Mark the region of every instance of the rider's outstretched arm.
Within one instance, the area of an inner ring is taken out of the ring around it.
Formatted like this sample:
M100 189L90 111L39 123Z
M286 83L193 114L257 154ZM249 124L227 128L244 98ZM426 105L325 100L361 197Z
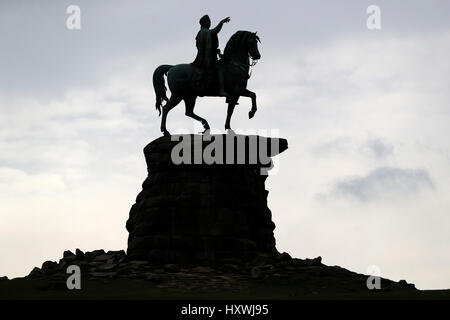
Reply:
M218 34L221 30L224 23L228 23L230 21L230 17L228 17L226 18L219 22L219 23L213 30L212 28L212 32Z

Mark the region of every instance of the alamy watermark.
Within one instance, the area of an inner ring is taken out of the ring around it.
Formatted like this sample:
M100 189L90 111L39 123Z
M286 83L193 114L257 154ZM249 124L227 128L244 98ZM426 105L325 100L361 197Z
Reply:
M379 6L375 5L371 5L367 7L366 12L369 15L366 21L366 25L369 30L380 30L381 28L381 10Z
M381 270L378 266L374 265L367 267L367 272L370 276L367 278L366 283L368 289L371 290L377 290L381 289Z
M179 134L175 134L171 136L171 140L178 142L172 149L171 156L172 163L176 165L185 164L205 164L210 165L215 164L234 165L238 164L261 165L261 175L268 175L270 170L270 175L274 174L278 171L279 165L279 157L275 157L281 150L280 146L279 131L277 128L272 130L246 130L244 134L207 134L201 135Z
M66 273L71 275L67 278L66 283L67 288L70 290L76 289L79 290L81 289L81 270L79 266L75 265L71 265L66 269Z
M72 30L80 30L81 28L81 8L77 5L71 5L67 7L66 12L69 15L66 20L66 25L67 29Z
M81 9L79 5L71 4L66 9L66 14L70 15L66 18L66 25L67 29L72 30L81 30ZM366 12L368 16L366 20L366 25L369 30L381 30L381 9L378 5L372 4L367 7Z

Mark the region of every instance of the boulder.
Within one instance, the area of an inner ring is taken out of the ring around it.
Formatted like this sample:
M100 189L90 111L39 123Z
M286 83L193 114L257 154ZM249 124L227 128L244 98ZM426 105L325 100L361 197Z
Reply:
M84 254L82 250L81 252L81 250L77 248L75 254L77 258L77 259L81 260L84 259Z

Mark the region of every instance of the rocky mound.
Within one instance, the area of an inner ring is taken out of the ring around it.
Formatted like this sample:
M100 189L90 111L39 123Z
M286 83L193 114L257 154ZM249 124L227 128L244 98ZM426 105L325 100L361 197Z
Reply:
M272 255L268 254L260 254L249 262L233 259L219 265L210 265L204 266L185 264L154 264L147 261L128 260L124 251L110 251L98 250L84 253L77 249L74 253L65 250L63 258L58 261L45 261L41 268L34 268L25 279L45 280L47 284L47 289L67 289L66 281L69 276L66 272L68 265L78 265L81 270L82 281L99 281L110 283L120 279L125 279L145 282L158 289L172 289L181 290L187 294L195 292L223 292L227 291L236 293L247 290L257 284L263 284L268 290L281 286L297 288L305 294L318 294L322 292L344 293L355 292L369 292L366 283L368 276L352 272L337 266L327 266L321 263L321 257L313 259L296 259L285 253ZM415 290L414 285L403 280L396 282L386 279L381 279L382 291Z

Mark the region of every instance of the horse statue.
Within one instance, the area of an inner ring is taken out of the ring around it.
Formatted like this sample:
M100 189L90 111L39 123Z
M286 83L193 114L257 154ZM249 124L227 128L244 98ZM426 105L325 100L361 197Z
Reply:
M203 133L209 132L210 127L207 120L194 113L195 102L198 96L218 96L218 88L217 84L211 85L202 91L197 90L198 86L194 85L196 68L193 64L179 64L174 66L170 65L162 65L156 68L153 74L153 84L156 96L156 108L161 116L161 110L162 108L161 129L164 135L171 135L166 127L167 114L184 99L185 105L185 115L202 123L204 129ZM223 55L218 62L218 67L223 71L224 86L228 95L226 101L228 105L227 115L224 129L232 131L230 124L232 114L240 96L251 97L252 106L249 112L249 118L251 119L257 111L256 98L256 94L246 88L249 77L250 66L255 65L257 61L261 56L258 49L258 43L260 40L256 33L245 31L237 31L229 40L226 45ZM164 75L167 75L167 80L171 95L170 99L167 99ZM163 99L167 104L162 105Z

